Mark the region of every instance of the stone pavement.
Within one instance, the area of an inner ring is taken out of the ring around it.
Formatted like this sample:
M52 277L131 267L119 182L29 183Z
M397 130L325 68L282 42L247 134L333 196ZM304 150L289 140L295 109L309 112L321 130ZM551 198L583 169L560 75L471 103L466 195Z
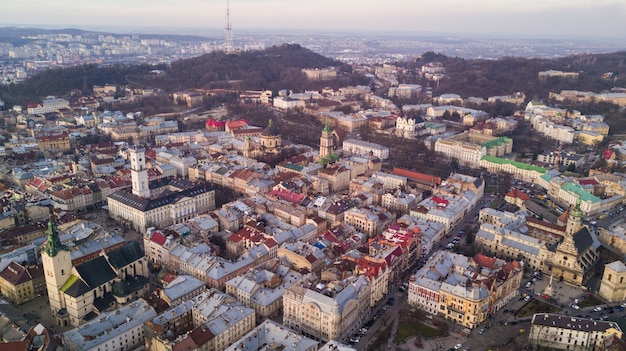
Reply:
M52 316L47 295L43 295L16 307L26 318L35 322L39 322L54 333L60 333L72 329L72 327L63 327L56 325L56 320Z

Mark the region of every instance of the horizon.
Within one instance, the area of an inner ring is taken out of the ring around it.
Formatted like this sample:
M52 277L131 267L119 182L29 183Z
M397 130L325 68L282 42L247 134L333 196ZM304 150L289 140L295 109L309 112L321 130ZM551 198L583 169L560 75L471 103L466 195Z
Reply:
M414 36L448 36L527 39L590 40L618 40L626 38L623 26L626 21L626 3L616 0L553 0L549 2L530 0L523 3L503 0L475 0L469 3L465 0L443 0L433 3L414 3L401 0L389 0L384 6L371 0L345 0L339 3L328 0L320 0L314 3L294 4L285 0L231 0L229 6L233 33L253 31L296 31L303 34L338 33L381 34L385 33ZM39 28L101 30L116 32L123 28L129 34L173 34L180 33L200 35L194 31L224 31L226 20L226 0L190 0L183 6L170 0L137 0L131 3L114 0L106 2L84 2L76 3L65 0L52 2L41 0L25 0L6 7L0 14L0 22L8 26Z

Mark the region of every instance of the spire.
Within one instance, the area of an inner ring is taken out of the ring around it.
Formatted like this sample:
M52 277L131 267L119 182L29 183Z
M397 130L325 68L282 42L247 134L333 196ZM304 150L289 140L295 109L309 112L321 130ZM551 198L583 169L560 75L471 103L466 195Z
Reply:
M49 256L54 257L59 251L63 250L67 250L67 247L61 243L56 225L54 221L54 214L50 218L48 225L48 228L45 233L47 237L47 243L44 247L44 251L48 253Z
M326 118L325 122L325 126L322 131L323 132L332 132L332 129L329 124L328 118Z
M570 216L573 218L578 218L579 220L582 216L582 212L580 208L580 205L581 201L579 197L576 201L576 203L574 208L572 211Z

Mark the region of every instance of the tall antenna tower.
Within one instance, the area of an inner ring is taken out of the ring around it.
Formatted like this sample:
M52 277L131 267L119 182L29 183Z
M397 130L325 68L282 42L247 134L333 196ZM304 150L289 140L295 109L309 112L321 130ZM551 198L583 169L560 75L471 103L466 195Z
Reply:
M229 0L227 0L226 18L224 19L226 20L225 27L225 45L224 49L226 53L230 53L234 50L233 49L232 26L230 20L230 15Z

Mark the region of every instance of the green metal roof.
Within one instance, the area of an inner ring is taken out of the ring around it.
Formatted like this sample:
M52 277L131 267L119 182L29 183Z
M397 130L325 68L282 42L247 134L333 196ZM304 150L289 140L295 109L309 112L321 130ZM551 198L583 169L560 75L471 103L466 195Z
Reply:
M285 165L285 168L291 169L299 172L300 171L301 171L305 168L302 166L290 163L289 163Z
M582 188L579 184L571 182L566 182L561 188L566 191L572 193L576 194L580 199L581 201L595 203L601 201L600 198L597 197L591 194Z
M484 148L490 149L494 147L499 146L503 144L511 142L510 141L510 139L506 137L501 137L483 143L483 144L480 145L486 147Z
M524 163L496 157L492 156L484 156L480 159L485 161L502 165L506 164L510 164L519 169L534 171L540 173L544 174L548 171L545 168Z
M71 285L79 279L78 277L74 275L70 275L70 276L66 282L64 283L60 289L60 290L65 292Z

